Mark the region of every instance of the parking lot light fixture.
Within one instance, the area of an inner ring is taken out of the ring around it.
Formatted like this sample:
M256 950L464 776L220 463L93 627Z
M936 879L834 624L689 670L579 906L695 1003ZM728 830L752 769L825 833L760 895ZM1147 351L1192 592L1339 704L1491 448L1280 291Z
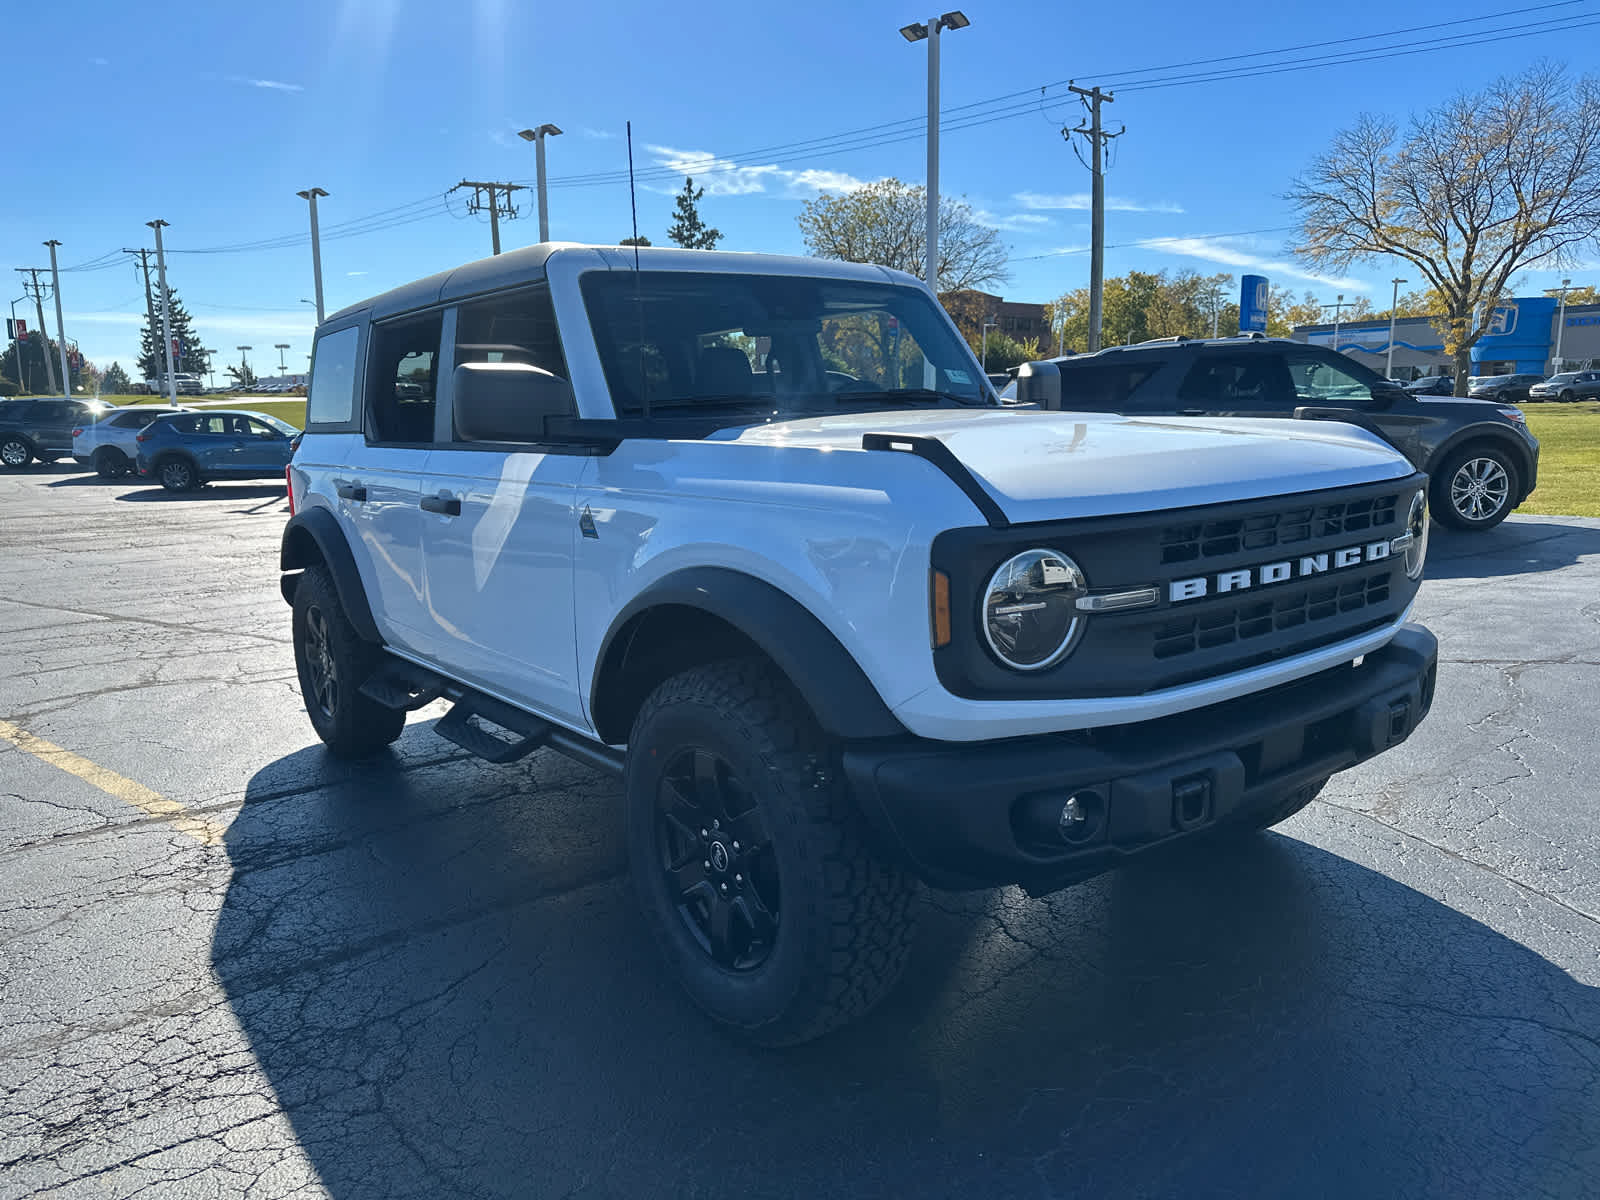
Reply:
M538 214L539 242L543 243L549 240L545 161L545 137L561 135L563 131L554 124L546 123L535 128L520 130L518 136L523 139L534 143L536 154L536 183Z
M1403 283L1407 283L1407 279L1397 277L1392 280L1393 288L1389 327L1389 332L1385 379L1393 379L1393 361L1396 321L1396 314L1398 303L1398 287Z
M939 37L941 30L966 28L971 22L961 11L951 11L923 22L903 26L899 32L909 42L928 41L928 86L926 211L925 246L925 283L937 295L938 285L939 135Z
M248 370L247 353L254 347L250 345L240 345L235 347L241 352L241 386L243 386L242 374Z
M1560 294L1554 351L1554 356L1552 361L1553 373L1559 373L1562 369L1562 337L1565 320L1566 297L1571 285L1571 278L1564 278L1559 289L1546 289L1557 290Z
M279 349L280 353L280 371L286 371L286 365L283 352L289 348L291 344L287 343L274 344L274 348Z
M317 317L319 325L324 318L322 274L320 259L320 242L317 209L317 201L319 197L326 197L330 194L318 186L295 193L300 197L308 201L310 212L310 229Z

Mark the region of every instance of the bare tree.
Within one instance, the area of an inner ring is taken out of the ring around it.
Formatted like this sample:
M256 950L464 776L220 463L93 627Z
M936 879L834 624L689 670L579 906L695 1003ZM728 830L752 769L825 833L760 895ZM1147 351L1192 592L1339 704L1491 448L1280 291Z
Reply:
M925 256L925 189L890 178L838 195L824 195L806 202L797 220L809 252L818 257L879 264L922 276ZM993 285L1007 278L1007 254L995 229L975 221L972 207L963 200L940 197L938 293Z
M1366 114L1335 138L1333 147L1298 178L1288 196L1299 208L1303 235L1294 252L1316 267L1342 269L1384 254L1409 261L1445 305L1439 329L1454 360L1457 395L1466 394L1470 348L1487 332L1516 272L1537 265L1570 265L1584 247L1600 241L1600 80L1587 76L1573 83L1560 66L1540 65L1518 76L1499 79L1479 94L1463 94L1411 120L1402 140L1394 120Z

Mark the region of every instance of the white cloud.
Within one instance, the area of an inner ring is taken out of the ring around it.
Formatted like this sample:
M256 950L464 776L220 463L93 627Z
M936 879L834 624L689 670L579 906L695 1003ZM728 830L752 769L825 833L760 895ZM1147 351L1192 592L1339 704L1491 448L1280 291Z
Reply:
M844 172L818 169L790 170L773 165L745 166L706 152L688 151L657 145L650 145L645 148L655 159L656 165L669 168L691 178L710 195L742 195L762 193L775 189L788 196L803 196L826 192L851 191L866 185L866 181ZM677 189L646 188L671 194Z
M369 273L363 269L359 271L348 271L345 273L347 277L355 277L364 276Z
M269 312L216 315L207 311L205 305L194 304L191 320L203 339L215 331L252 334L282 334L308 336L314 331L315 323L308 308L306 318L286 314ZM78 324L138 327L144 325L144 312L89 311L64 314L69 329Z
M1039 232L1042 228L1052 223L1050 218L1036 213L1019 213L1002 216L981 209L974 212L973 219L978 223L999 231L1016 233Z
M1090 193L1044 194L1029 191L1014 194L1013 199L1025 209L1044 210L1091 211L1092 199ZM1163 201L1146 203L1108 195L1106 202L1107 211L1146 213L1181 214L1185 211L1179 204Z
M582 127L581 132L584 137L600 140L612 140L619 136L616 132L588 127Z
M301 92L305 89L302 85L274 80L231 76L230 81L262 89L274 90L288 92Z
M1270 274L1283 275L1349 291L1371 292L1371 285L1352 278L1326 276L1308 272L1289 261L1268 258L1228 244L1221 240L1190 237L1144 238L1136 244L1141 248L1159 250L1229 266L1254 268Z

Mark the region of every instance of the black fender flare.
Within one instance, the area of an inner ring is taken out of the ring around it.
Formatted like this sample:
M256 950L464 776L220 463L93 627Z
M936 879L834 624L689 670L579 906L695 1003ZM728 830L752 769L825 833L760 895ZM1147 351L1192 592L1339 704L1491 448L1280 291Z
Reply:
M750 641L786 675L828 734L852 739L901 736L906 732L857 662L833 634L810 610L773 584L736 570L711 566L680 569L652 583L625 605L610 625L596 659L589 696L591 712L599 712L607 671L614 652L626 655L630 647L615 642L639 615L664 606L693 608L718 618Z
M1511 457L1517 469L1519 487L1523 490L1518 502L1526 497L1534 472L1533 450L1512 431L1490 422L1478 422L1459 430L1434 451L1425 469L1431 478L1436 476L1447 458L1464 445L1474 442L1488 442L1506 451Z
M319 506L305 509L290 518L283 534L280 553L280 569L284 572L280 585L285 600L292 605L300 571L320 563L328 568L345 613L360 636L375 644L382 644L383 640L375 623L354 557L336 517L327 509Z

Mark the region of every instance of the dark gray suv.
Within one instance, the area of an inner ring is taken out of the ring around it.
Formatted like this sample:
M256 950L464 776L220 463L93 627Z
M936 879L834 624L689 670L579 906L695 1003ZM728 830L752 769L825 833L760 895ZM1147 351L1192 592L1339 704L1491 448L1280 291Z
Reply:
M1489 401L1414 394L1391 383L1363 365L1330 349L1260 335L1220 339L1167 339L1023 365L1018 371L1017 402L1067 410L1107 411L1136 415L1290 418L1343 421L1366 428L1391 443L1431 477L1430 500L1435 519L1459 529L1486 530L1500 523L1536 486L1539 446L1517 408Z

